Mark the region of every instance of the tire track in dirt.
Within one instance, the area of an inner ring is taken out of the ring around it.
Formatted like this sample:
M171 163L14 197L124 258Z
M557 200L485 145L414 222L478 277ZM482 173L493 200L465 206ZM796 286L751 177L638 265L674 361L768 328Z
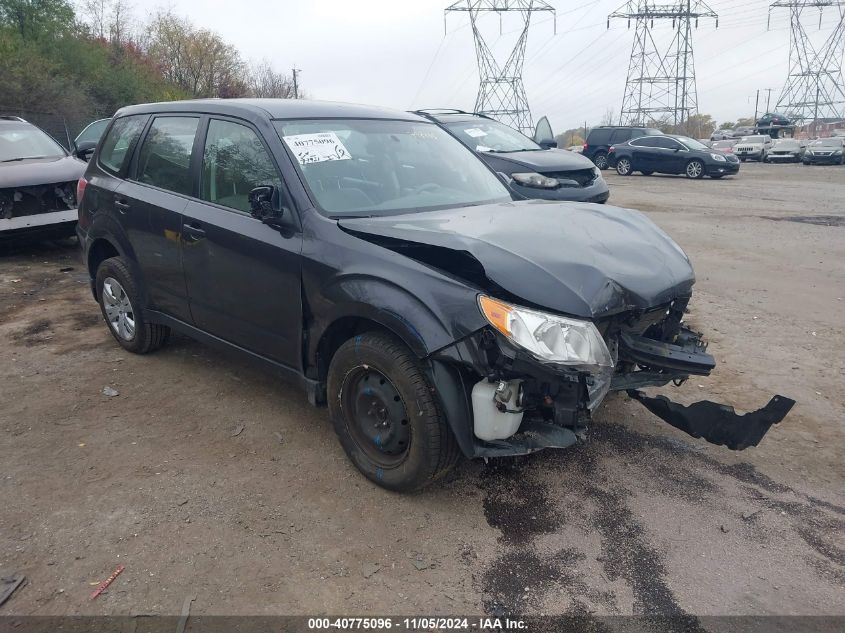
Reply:
M553 553L541 554L536 541L572 526L585 526L600 537L602 554L598 559L608 585L622 580L633 595L633 612L653 631L704 631L697 617L684 611L670 583L666 553L657 543L631 506L635 494L659 495L697 506L713 506L713 512L735 517L735 509L723 505L724 485L731 481L740 492L740 501L750 503L755 510L771 509L774 515L789 517L788 527L812 550L804 560L828 583L842 582L845 556L833 540L845 530L839 506L799 492L764 475L747 463L725 464L703 453L696 446L671 438L641 434L616 424L595 424L588 442L568 451L543 453L515 460L494 461L480 477L485 517L490 526L499 530L500 553L485 570L480 581L484 608L493 615L538 613L549 597L567 595L566 615L591 618L591 608L606 614L621 613L619 597L582 572L587 554L571 544ZM755 533L756 513L748 512L748 538L765 543L770 536L763 527ZM619 475L619 464L628 464L634 472ZM548 482L565 482L565 486L552 492Z

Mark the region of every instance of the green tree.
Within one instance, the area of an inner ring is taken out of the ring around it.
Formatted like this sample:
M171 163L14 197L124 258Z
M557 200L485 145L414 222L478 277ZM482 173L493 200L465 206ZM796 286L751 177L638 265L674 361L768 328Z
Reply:
M75 15L72 6L65 0L0 0L0 26L12 28L23 40L34 40L47 37L51 38L64 34L73 30L75 26Z

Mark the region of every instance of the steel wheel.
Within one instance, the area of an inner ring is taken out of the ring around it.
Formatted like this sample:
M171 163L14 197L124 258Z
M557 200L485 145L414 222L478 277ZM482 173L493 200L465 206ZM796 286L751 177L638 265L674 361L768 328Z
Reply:
M698 179L702 177L704 172L704 167L702 163L698 160L694 160L689 162L686 168L686 174L688 178L693 179Z
M395 385L383 374L371 366L363 365L353 369L346 375L342 388L341 406L346 416L349 433L359 448L374 461L386 467L395 466L404 460L410 447L411 439L411 429L405 405Z
M112 277L108 277L103 281L102 288L103 306L110 326L119 337L126 341L130 341L134 338L136 330L135 313L126 291L118 281Z
M594 163L600 170L604 170L609 167L607 157L607 155L603 153L599 153L594 156Z
M620 158L617 163L616 169L618 174L624 176L630 175L632 171L632 166L630 160L626 158Z

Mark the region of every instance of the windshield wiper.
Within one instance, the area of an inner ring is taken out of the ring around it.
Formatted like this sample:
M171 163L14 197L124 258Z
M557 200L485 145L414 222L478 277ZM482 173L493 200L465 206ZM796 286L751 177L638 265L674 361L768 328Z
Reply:
M16 158L6 159L0 162L4 163L11 162L17 162L25 160L47 158L47 156L30 156L28 157L20 157Z
M523 148L525 149L505 150L496 150L494 149L489 151L488 153L509 153L526 152L543 151L542 148L531 149L533 148Z

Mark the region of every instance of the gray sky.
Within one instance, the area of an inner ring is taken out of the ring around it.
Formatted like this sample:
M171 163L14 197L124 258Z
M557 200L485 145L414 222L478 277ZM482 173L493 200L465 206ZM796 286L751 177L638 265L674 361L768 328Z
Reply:
M473 108L478 78L472 35L466 14L451 14L444 34L443 10L450 0L190 0L172 0L174 11L188 16L198 25L219 32L249 59L267 58L280 70L295 65L302 69L301 82L312 98L375 104L399 108L446 107ZM624 0L549 0L558 12L556 36L548 14L537 14L530 31L523 79L534 118L547 114L556 132L588 122L596 125L609 107L619 113L634 34L624 21L614 21L608 31L606 15L624 4ZM767 31L768 7L772 0L712 0L709 4L721 17L718 31L712 20L702 21L694 35L699 109L720 121L753 115L755 90L771 88L773 109L788 69L789 35L787 10L777 10ZM481 24L497 55L503 56L516 37L517 21L503 20L503 37L499 37L498 19L491 14ZM814 41L823 41L833 28L835 9L829 9L821 32L816 24L808 29ZM672 30L670 22L655 30L658 40L670 41ZM761 110L765 108L766 92L761 92Z

